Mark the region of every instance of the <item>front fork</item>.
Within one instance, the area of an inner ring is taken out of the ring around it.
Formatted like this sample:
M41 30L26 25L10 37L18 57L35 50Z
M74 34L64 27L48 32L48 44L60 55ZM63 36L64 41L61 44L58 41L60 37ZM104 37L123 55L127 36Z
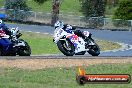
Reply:
M64 41L65 42L64 45L67 50L72 50L69 48L69 44L67 39L65 37L64 39L60 39L60 41Z
M91 38L89 38L85 46L87 48L85 49L90 49L91 47L95 45L95 43L93 39Z

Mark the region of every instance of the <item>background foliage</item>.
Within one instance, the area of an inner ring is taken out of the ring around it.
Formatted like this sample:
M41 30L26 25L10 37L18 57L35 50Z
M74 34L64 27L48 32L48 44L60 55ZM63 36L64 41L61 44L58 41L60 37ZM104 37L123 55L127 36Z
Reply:
M86 20L84 21L88 23L87 27L88 26L93 28L102 27L104 22L103 20L103 17L105 17L105 12L106 0L80 0L81 4L81 11L85 17ZM91 18L92 17L94 18Z
M35 2L41 5L42 4L48 0L34 0Z
M81 11L85 16L86 17L93 17L104 16L105 8L106 4L106 0L80 0L81 4Z
M114 19L119 19L128 20L132 20L132 0L120 0L119 5L114 14Z
M7 15L10 17L14 18L14 20L22 20L26 19L29 14L22 12L25 11L30 11L31 9L31 7L30 9L26 3L26 0L6 0L5 3L4 7L6 8L4 9L14 9L12 10L6 11ZM19 11L22 10L24 11Z

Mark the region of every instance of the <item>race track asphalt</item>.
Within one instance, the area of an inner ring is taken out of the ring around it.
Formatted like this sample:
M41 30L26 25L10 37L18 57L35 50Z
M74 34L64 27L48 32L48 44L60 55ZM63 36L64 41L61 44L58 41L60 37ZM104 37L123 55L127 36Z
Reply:
M125 47L127 48L116 51L115 49L115 51L101 52L102 53L98 56L132 56L132 31L115 31L105 30L101 30L95 29L97 30L91 29L81 29L77 28L77 29L82 30L86 30L92 33L93 35L93 37L100 39L111 41L116 42L123 43L127 46ZM34 25L18 24L11 24L7 23L7 26L10 28L15 27L19 27L20 30L27 31L38 32L42 33L46 33L53 34L54 30L54 28L50 26L44 26ZM84 55L87 56L91 56L88 54ZM62 56L64 55L59 55Z

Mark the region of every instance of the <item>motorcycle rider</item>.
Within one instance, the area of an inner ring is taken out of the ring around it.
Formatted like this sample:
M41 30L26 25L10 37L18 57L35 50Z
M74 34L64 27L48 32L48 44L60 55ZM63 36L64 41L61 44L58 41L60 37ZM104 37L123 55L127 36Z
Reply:
M4 29L3 30L6 34L10 36L11 35L11 31L10 30L0 18L0 29Z
M68 24L65 24L61 21L57 21L54 25L55 29L59 27L60 28L61 28L68 33L73 33L78 36L83 38L85 42L89 43L88 42L89 38L84 35L82 31L78 30L76 30L75 29L77 28ZM90 36L88 37L91 37L91 33ZM75 30L76 31L72 31L74 30Z
M3 36L3 34L9 35L10 37L11 33L11 32L8 27L4 24L2 20L0 18L0 38L1 36L0 41L0 45L2 48L1 52L2 50L2 55L6 55L5 54L7 55L10 51L11 53L12 46L13 48L12 42L8 39L10 38L2 38Z

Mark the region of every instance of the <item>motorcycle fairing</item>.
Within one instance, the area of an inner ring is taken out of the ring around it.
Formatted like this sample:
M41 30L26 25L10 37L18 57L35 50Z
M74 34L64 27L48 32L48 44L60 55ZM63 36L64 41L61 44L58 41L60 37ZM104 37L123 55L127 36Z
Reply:
M71 39L70 40L74 45L75 49L75 53L82 52L80 51L85 51L86 50L85 47L85 42L82 38L77 36L78 35L73 34L69 34L68 36L67 34L67 38Z
M20 41L14 46L25 46L25 42L21 41Z
M53 42L57 43L60 39L62 37L67 34L63 29L56 28L54 32L54 39L55 41Z
M4 54L8 53L11 49L12 47L12 43L6 38L1 38L0 41L0 46L4 47L3 48L2 54L3 53Z

